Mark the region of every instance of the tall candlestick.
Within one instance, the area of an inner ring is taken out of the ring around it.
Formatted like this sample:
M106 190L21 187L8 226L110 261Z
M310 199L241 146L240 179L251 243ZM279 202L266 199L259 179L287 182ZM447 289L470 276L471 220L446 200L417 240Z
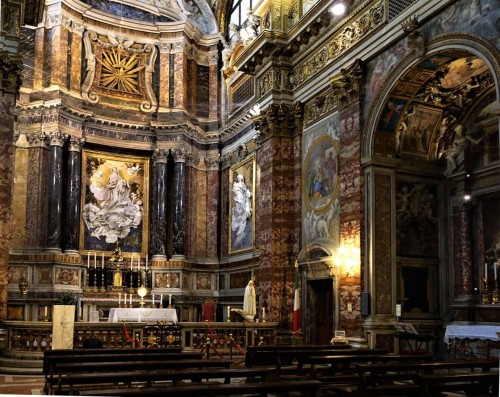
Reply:
M265 319L265 309L263 306L262 311L262 319Z
M132 307L132 294L130 294L130 304Z
M488 279L488 265L485 261L484 268L484 277L487 281Z
M44 311L44 316L47 317L48 315L48 308L49 307L45 306Z
M121 302L121 293L119 293L118 305L120 306Z
M146 255L146 266L145 264L146 268L146 271L148 271L148 255Z
M152 294L152 304L154 307L155 303L155 296L156 295Z
M171 306L171 299L172 295L170 293L169 295L169 306Z
M138 255L138 262L137 260L138 266L138 271L140 271L140 255Z
M163 296L161 293L160 298L160 304L162 307L163 303Z
M124 296L124 304L126 307L127 301L127 293L125 293Z
M227 317L229 321L230 315L230 306L228 306L227 309Z
M133 255L132 253L131 260L130 270L133 271Z
M494 262L494 276L495 284L497 280L497 262ZM496 288L496 284L495 285Z
M90 266L90 252L88 252L87 265L88 270Z
M102 253L102 255L101 268L104 269L104 253Z
M96 251L94 251L94 269L96 269L97 262L97 258L96 260L97 256Z

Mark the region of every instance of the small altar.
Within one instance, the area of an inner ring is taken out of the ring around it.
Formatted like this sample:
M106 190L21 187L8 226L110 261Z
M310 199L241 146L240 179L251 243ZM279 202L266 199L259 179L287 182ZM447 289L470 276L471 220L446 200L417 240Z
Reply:
M178 321L176 309L163 308L111 308L109 313L108 322L170 322L176 324Z
M450 345L451 349L452 358L458 359L484 357L482 358L498 357L500 345L500 326L482 325L447 325L444 337L444 342Z

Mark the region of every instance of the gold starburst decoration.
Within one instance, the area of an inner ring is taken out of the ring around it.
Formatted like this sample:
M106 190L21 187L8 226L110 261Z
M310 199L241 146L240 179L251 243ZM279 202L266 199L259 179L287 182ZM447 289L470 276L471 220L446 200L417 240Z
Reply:
M124 92L141 94L138 89L139 83L139 72L146 67L139 64L139 59L135 53L130 55L124 53L118 49L112 48L111 51L103 51L103 55L102 59L96 58L102 66L102 70L100 80L100 85L109 90L116 90Z

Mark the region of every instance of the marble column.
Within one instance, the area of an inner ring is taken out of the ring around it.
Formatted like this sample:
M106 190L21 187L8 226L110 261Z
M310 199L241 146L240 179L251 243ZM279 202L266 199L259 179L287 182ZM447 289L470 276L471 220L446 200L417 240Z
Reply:
M170 56L172 44L168 43L163 43L160 45L159 56L160 60L159 81L160 92L159 93L159 104L160 108L169 108L170 80Z
M57 130L49 134L50 138L50 167L49 190L49 200L48 215L47 236L48 252L61 253L61 248L62 203L62 173L63 147L64 143L68 136Z
M174 158L174 206L173 229L173 253L172 260L181 260L185 259L185 228L186 224L185 203L186 169L185 164L187 156L186 150L183 148L172 150Z
M153 204L153 228L154 232L152 237L153 239L153 248L154 250L152 260L161 260L166 261L167 243L166 239L167 233L167 224L166 220L167 216L167 172L168 150L156 149L153 155L153 160L155 169L154 180L155 191L153 193L154 197Z
M85 139L81 138L71 137L69 142L68 165L68 182L66 188L66 197L67 203L65 229L64 238L65 236L65 242L64 246L66 254L74 255L78 255L79 229L79 221L81 201L81 160L81 152Z

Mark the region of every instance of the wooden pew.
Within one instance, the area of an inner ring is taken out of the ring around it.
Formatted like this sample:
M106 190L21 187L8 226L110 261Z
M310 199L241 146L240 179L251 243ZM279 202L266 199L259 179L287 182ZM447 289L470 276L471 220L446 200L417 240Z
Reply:
M430 361L433 357L428 354L406 354L402 355L392 354L367 354L363 355L341 355L319 356L310 356L305 359L304 362L310 364L310 377L314 379L316 376L316 366L321 364L328 366L330 370L329 373L334 375L340 368L343 372L354 373L354 364L367 363L380 363L395 362L402 363L407 362Z
M232 360L200 360L192 359L180 360L167 357L158 357L152 360L148 359L142 361L124 362L106 362L102 361L81 363L56 363L53 367L53 373L49 385L49 392L57 383L57 391L60 391L63 383L63 377L72 373L88 373L111 372L137 370L149 371L165 369L212 368L230 368Z
M425 395L431 397L436 396L440 396L444 393L453 392L463 392L468 396L491 396L498 397L499 393L499 373L495 371L493 372L485 372L463 373L431 375L420 375L419 381L424 391Z
M421 373L431 374L436 371L465 370L473 371L475 369L480 369L484 372L489 371L493 368L498 367L498 363L494 360L478 360L476 361L457 361L435 362L395 363L359 364L355 365L359 381L354 393L358 395L366 396L383 394L386 389L394 392L394 391L402 387L410 387L406 392L423 393L423 387L419 381ZM407 382L408 384L403 386L393 384L397 381L402 382Z
M173 351L169 349L89 349L85 350L62 350L48 351L44 352L43 367L43 371L45 378L44 393L48 394L52 386L57 382L54 375L56 365L60 365L65 363L72 364L100 362L126 362L146 360L158 358L175 360L178 359L201 359L204 354L197 352L188 352L184 353Z
M286 352L292 350L298 351L301 350L316 351L331 350L335 351L342 350L347 350L352 349L350 345L297 345L263 345L259 346L246 346L245 365L247 367L271 365L275 365L275 354L279 352Z
M244 368L234 368L232 369L181 370L132 371L118 372L88 373L72 374L62 377L61 386L62 391L68 390L70 395L77 394L82 390L100 390L107 387L121 387L121 388L138 386L141 387L149 387L154 384L169 382L175 386L180 382L184 381L199 382L203 380L223 379L225 384L229 384L232 378L246 378L246 382L256 381L265 382L270 371L266 369Z
M285 365L289 365L294 362L298 362L298 369L301 369L305 359L310 356L350 355L379 354L387 353L386 349L347 349L345 348L339 349L335 346L330 345L328 348L316 346L309 348L305 346L298 348L295 346L279 346L259 347L260 349L256 350L251 347L247 351L245 358L245 366L249 368L257 366L273 366L280 370L281 366Z
M312 380L302 380L298 381L285 381L254 383L207 384L185 385L177 386L142 388L116 389L99 390L99 396L143 396L154 397L173 396L177 397L183 395L192 397L197 396L242 395L243 394L250 395L267 396L271 394L281 393L287 395L291 392L300 392L304 395L315 396L322 382ZM83 396L90 396L95 395L95 390L89 390L79 393Z

